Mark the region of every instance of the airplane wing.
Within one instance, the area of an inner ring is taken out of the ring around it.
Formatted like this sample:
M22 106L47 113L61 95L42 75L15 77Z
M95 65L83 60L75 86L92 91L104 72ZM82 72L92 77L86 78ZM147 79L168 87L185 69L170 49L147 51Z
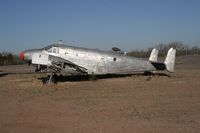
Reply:
M33 55L32 60L32 64L39 66L43 66L43 67L45 66L47 70L47 72L57 73L68 74L82 74L87 73L87 69L76 64L75 64L72 62L68 60L64 59L60 57L55 56L44 53L36 53L34 54Z

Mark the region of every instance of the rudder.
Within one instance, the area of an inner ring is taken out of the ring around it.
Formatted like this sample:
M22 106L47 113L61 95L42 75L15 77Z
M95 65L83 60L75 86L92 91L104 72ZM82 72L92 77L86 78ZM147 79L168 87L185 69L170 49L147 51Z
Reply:
M167 71L174 73L172 72L174 72L175 58L176 54L176 50L172 48L170 48L168 52L166 57L165 62L164 61Z
M154 48L151 52L149 59L149 61L153 62L157 62L158 54L158 50L157 50Z

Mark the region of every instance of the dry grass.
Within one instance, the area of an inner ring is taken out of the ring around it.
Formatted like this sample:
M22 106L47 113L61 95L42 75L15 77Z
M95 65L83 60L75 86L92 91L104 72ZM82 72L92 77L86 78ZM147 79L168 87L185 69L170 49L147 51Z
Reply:
M97 132L154 132L193 132L195 133L200 131L200 71L198 62L200 59L197 55L197 57L189 57L185 58L181 57L178 61L183 63L177 64L176 73L169 76L144 76L138 75L126 77L102 79L95 81L73 81L59 82L55 85L44 86L40 79L40 78L45 76L44 74L40 75L36 74L30 74L30 70L25 66L26 71L22 71L24 66L18 66L6 68L0 66L0 70L15 74L10 74L0 77L0 132L8 133L13 132L34 132L42 133L45 132Z

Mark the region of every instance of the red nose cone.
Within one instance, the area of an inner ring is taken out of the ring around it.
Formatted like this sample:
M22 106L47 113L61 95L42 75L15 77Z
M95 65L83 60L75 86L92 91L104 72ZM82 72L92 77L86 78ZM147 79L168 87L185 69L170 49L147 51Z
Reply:
M20 59L23 60L24 60L24 54L23 50L20 54Z

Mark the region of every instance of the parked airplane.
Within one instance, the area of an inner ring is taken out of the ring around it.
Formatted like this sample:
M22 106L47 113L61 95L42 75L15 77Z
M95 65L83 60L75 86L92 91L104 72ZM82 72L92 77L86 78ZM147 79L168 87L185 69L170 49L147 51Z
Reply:
M158 70L166 70L169 72L174 72L174 68L175 60L176 50L172 48L169 49L167 56L164 63L157 61L158 54L158 50L153 49L150 55L149 60L144 60L128 56L119 49L114 47L112 52L110 52L94 49L90 49L71 46L67 46L62 44L53 44L48 46L41 49L34 49L26 50L20 53L20 58L25 61L26 61L35 66L36 71L45 71L48 73L49 77L46 83L52 83L52 79L54 78L54 75L72 75L93 74L97 75L114 74L133 74L136 72L152 72Z

